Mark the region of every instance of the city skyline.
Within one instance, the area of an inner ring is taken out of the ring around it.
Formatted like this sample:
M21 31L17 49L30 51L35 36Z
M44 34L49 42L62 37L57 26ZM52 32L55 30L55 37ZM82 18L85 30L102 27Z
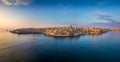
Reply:
M70 25L74 24L87 25L95 23L99 24L113 26L117 27L115 26L120 27L119 10L120 10L119 5L120 0L0 0L0 28L21 28L30 27L28 28L37 27L47 27L61 25Z

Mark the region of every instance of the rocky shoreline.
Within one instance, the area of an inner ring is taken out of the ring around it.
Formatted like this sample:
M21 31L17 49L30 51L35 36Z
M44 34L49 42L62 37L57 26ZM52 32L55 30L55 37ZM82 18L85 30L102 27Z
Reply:
M69 26L71 27L60 27L46 28L28 28L18 29L10 31L11 33L20 34L43 34L47 36L60 37L69 37L74 36L87 35L98 35L111 31L110 29L107 29L103 28L105 29L97 28L81 28L75 27Z

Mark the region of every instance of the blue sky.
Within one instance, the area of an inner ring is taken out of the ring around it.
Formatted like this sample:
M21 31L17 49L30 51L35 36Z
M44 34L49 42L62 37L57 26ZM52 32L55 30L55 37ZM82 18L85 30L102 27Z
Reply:
M15 16L18 18L23 19L21 20L15 20L18 22L23 21L20 23L32 23L30 22L36 23L51 24L82 24L84 25L94 23L115 23L110 21L112 20L112 19L119 23L120 21L120 0L1 0L0 3L0 7L5 8L6 9L2 9L0 8L0 10L6 10L7 13L10 13L10 15ZM8 24L10 22L9 20ZM2 21L5 19L1 20Z

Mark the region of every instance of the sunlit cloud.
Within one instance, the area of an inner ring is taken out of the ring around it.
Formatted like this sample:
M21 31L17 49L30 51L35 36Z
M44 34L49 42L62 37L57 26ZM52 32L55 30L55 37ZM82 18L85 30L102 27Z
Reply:
M7 0L2 0L2 2L6 5L12 5L12 3Z
M29 5L30 4L30 0L1 0L2 3L6 5Z

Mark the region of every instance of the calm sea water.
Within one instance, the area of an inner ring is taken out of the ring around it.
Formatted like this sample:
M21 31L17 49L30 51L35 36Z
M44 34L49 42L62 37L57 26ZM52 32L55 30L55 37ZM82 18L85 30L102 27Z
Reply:
M42 35L35 35L31 34L27 35L20 35L14 34L4 31L1 30L0 33L0 62L120 62L120 32L111 32L107 33L97 36L82 36L75 38L55 38L49 37Z

